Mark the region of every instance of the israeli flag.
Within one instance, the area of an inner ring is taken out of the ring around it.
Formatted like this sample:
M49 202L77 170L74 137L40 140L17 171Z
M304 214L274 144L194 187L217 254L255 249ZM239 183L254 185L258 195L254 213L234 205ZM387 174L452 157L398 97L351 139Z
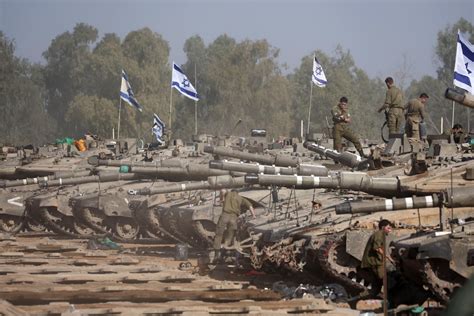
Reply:
M130 84L126 73L123 69L122 72L122 77L120 93L120 98L126 102L130 105L134 107L141 112L142 111L142 107L135 98Z
M454 85L467 91L471 94L474 94L474 46L467 40L463 37L459 30L458 31L456 55L454 71Z
M327 83L327 80L324 72L322 67L316 57L314 57L313 64L313 68L312 81L316 86L321 87L325 87Z
M163 121L157 116L159 115L154 114L153 117L153 123L152 132L155 136L157 141L161 146L164 142L162 138L164 131L165 125Z
M199 99L199 95L198 95L196 90L188 79L187 77L181 69L173 61L172 78L171 86L177 89L180 93L193 100L198 101Z

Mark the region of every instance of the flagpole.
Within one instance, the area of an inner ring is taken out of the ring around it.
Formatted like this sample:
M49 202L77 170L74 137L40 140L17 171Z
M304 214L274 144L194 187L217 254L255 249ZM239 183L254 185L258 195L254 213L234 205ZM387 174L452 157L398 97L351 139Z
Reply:
M307 133L309 136L310 130L310 120L311 116L312 100L312 96L313 84L311 80L310 82L310 87L311 85L310 92L310 102L308 116L308 120Z
M169 116L169 138L171 141L171 128L172 124L171 126L172 120L172 94L173 86L171 86L170 93L170 99Z
M194 134L197 135L197 100L195 100L195 130ZM194 85L197 92L197 78L196 63L194 68L195 72L195 85Z
M117 137L117 139L120 139L120 126L121 110L121 97L119 97L119 105L118 120Z
M453 127L455 123L454 122L454 117L455 107L455 103L456 102L452 101L452 114L451 127Z

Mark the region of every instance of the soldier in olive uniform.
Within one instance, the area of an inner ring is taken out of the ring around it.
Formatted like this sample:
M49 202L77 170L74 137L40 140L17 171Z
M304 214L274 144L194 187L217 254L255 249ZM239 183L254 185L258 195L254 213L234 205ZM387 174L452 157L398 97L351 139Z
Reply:
M422 93L419 98L412 99L405 105L406 117L406 129L407 137L417 140L421 140L420 135L420 123L422 123L425 117L425 105L429 97L426 93Z
M374 297L378 295L383 285L383 278L384 274L383 267L383 256L385 251L384 247L384 243L385 237L392 231L392 227L391 222L383 218L378 225L379 229L371 235L365 247L364 254L362 259L361 268L366 270L372 274L374 280L371 291L371 296ZM393 263L393 259L388 255L385 257Z
M389 129L389 134L394 134L399 133L402 125L403 117L403 93L399 88L394 85L394 80L390 77L386 77L385 81L387 88L386 96L384 104L378 111L380 113L383 109L388 109L388 120L387 124Z
M467 137L463 130L463 126L461 124L457 123L450 129L445 130L443 134L450 137L450 142L458 144L464 143L465 142Z
M237 230L237 221L242 209L246 210L246 209L250 210L253 218L255 218L254 210L251 203L246 199L242 197L234 190L228 192L225 190L221 190L221 200L223 197L223 208L222 213L218 221L213 246L214 251L211 252L210 257L210 261L213 262L215 258L219 253L222 244L222 240L225 232L225 240L224 242L225 246L230 246L233 242L234 237Z
M366 157L363 151L358 135L353 132L348 126L351 121L350 115L347 108L348 100L346 97L341 97L338 105L334 106L331 111L334 125L333 130L334 145L334 149L341 153L342 147L342 137L353 143L355 147L359 153L362 157Z

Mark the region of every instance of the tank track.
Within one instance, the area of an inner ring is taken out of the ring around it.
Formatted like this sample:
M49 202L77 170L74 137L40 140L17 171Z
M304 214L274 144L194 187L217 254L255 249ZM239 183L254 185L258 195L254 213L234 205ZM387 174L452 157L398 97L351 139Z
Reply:
M83 236L72 231L71 228L60 224L62 222L62 218L57 217L52 214L53 210L49 208L43 207L37 211L40 221L38 222L42 223L47 228L55 233L73 238L82 238Z
M24 220L24 216L19 217L10 215L0 215L0 232L3 232L11 234L15 234L19 232L24 228L25 224Z
M138 238L139 236L138 234L136 238L123 238L115 233L112 228L98 224L97 224L93 217L94 216L89 209L85 208L75 209L73 210L75 217L79 219L82 223L96 232L95 236L102 237L107 237L114 241L124 243L133 243L152 244L161 243L163 239L151 238ZM139 228L141 223L138 223Z
M346 286L349 291L358 293L368 291L368 287L364 285L365 281L364 279L358 280L357 271L356 266L347 265L343 265L339 262L342 256L348 256L345 252L345 244L346 242L344 233L337 235L332 235L327 237L321 245L317 254L319 264L324 273L336 282ZM344 250L342 254L337 252L340 251Z
M443 303L447 303L450 299L451 294L458 288L462 286L461 277L457 276L454 276L455 272L450 272L449 266L444 267L437 263L433 260L427 260L423 263L423 267L422 274L424 283L438 300ZM447 278L441 278L439 275L442 269L449 272L447 272L451 275ZM451 281L446 281L445 279L449 279Z

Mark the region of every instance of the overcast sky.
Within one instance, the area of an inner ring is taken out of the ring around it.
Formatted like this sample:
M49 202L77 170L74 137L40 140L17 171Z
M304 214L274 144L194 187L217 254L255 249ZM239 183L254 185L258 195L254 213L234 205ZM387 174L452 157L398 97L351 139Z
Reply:
M331 56L338 44L350 51L358 67L363 69L372 77L378 76L384 78L400 69L404 63L411 69L413 79L418 79L425 75L434 75L437 67L434 54L438 31L456 22L462 17L474 24L474 0L364 0L360 1L340 0L281 0L277 1L263 0L244 1L230 0L168 0L137 0L133 1L111 0L0 0L0 30L16 42L16 55L27 58L31 61L44 63L42 56L54 37L66 31L71 31L77 23L84 22L97 28L101 37L106 33L116 33L123 39L128 32L147 27L160 34L169 42L171 49L170 59L182 64L186 61L183 47L185 40L197 33L208 44L224 33L240 41L246 39L267 39L271 45L280 49L280 62L288 64L290 72L300 64L302 58L318 48Z

